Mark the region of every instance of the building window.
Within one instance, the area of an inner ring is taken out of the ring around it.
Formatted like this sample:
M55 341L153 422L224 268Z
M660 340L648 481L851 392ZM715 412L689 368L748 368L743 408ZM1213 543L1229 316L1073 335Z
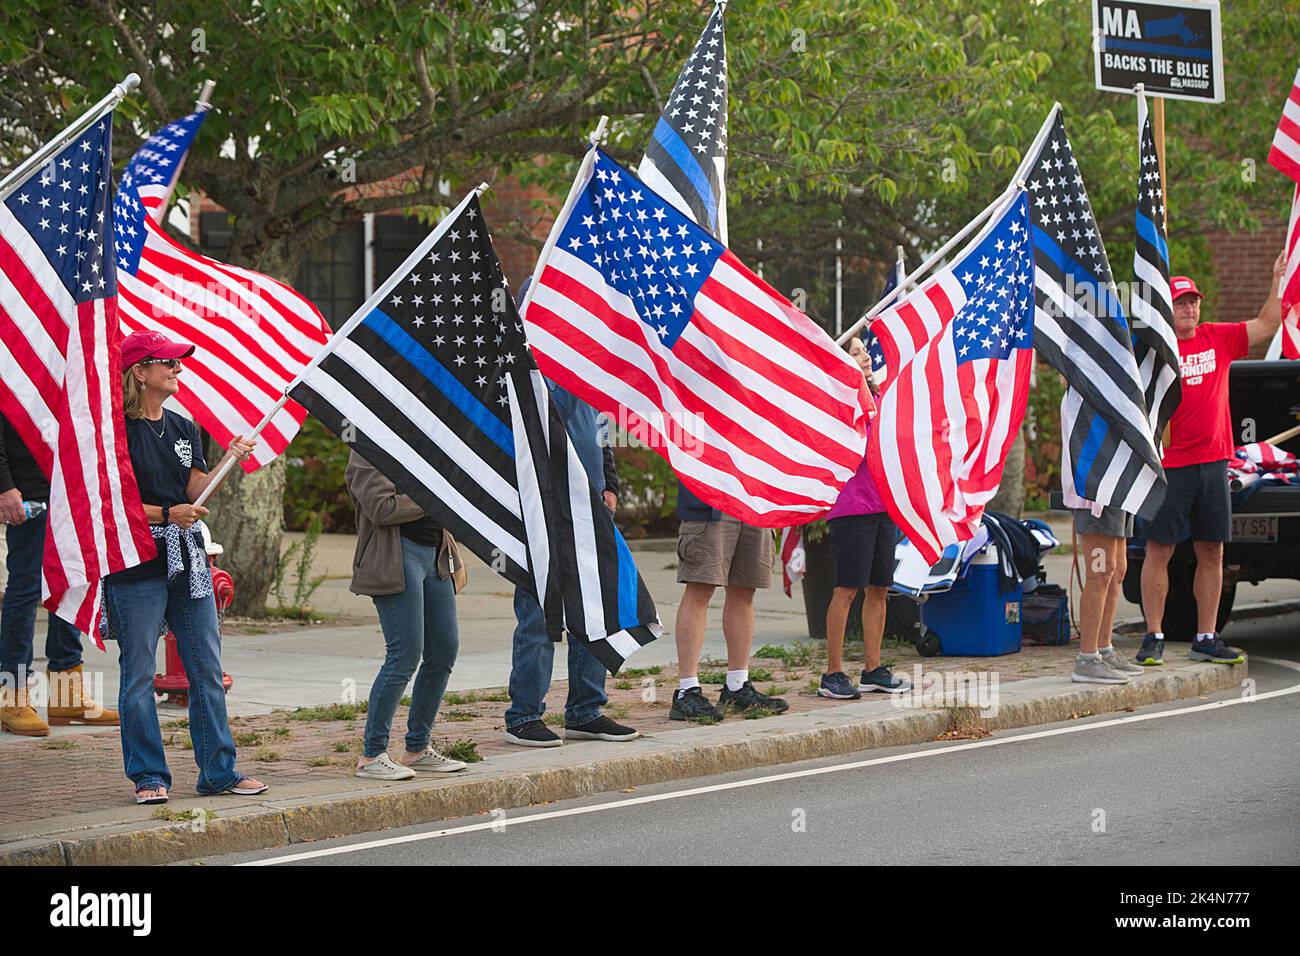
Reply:
M426 225L416 218L394 215L375 216L373 253L375 283L378 287L396 270L432 230L432 226Z
M364 276L364 233L362 224L358 224L319 243L309 250L301 263L295 287L315 304L332 328L337 330L365 301Z

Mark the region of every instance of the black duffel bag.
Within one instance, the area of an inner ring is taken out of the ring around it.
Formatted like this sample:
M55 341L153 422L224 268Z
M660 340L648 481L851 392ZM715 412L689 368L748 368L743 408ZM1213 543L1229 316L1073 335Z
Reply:
M1023 594L1021 616L1022 644L1037 645L1062 645L1069 642L1071 633L1068 596L1065 590L1058 585L1043 583L1032 592Z

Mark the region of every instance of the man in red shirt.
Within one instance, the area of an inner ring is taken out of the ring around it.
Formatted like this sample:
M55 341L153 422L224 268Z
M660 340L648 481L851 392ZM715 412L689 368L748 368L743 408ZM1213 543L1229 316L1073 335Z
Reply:
M1198 612L1198 632L1189 652L1191 659L1233 664L1245 660L1241 652L1231 647L1214 631L1222 586L1223 545L1231 537L1231 513L1227 469L1235 444L1228 398L1229 365L1233 360L1246 357L1251 347L1269 342L1279 327L1282 312L1278 288L1286 257L1280 254L1274 266L1270 297L1254 320L1243 323L1200 323L1201 294L1190 277L1178 276L1171 279L1174 327L1178 342L1183 397L1170 422L1170 437L1162 457L1169 488L1162 508L1149 527L1141 581L1143 604L1148 630L1136 659L1140 665L1163 664L1164 635L1161 630L1168 589L1167 566L1177 543L1191 534L1196 561L1194 591Z

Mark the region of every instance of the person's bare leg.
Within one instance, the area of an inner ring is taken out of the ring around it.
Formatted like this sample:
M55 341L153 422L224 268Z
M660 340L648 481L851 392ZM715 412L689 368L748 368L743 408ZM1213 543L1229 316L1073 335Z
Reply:
M723 631L727 649L729 670L744 670L748 668L754 633L754 608L755 589L737 586L726 586L723 613Z
M1160 542L1147 541L1141 576L1142 602L1148 633L1161 633L1163 629L1163 617L1168 591L1168 563L1174 551L1174 545Z
M1113 556L1115 560L1114 568L1097 636L1098 650L1104 649L1111 646L1113 633L1114 619L1118 603L1122 595L1123 583L1127 570L1126 539L1116 538Z
M675 637L678 659L679 677L696 677L705 637L708 605L715 589L714 585L687 583L676 614Z
M1114 547L1117 539L1109 535L1090 533L1080 534L1080 556L1086 569L1079 611L1080 653L1090 655L1098 652L1099 637L1106 622L1105 608L1109 599L1115 566Z
M1198 633L1213 633L1216 629L1218 611L1222 590L1222 576L1223 544L1219 542L1193 542L1197 563L1194 584L1194 595L1197 603Z
M862 613L862 618L864 641L864 670L872 671L881 665L881 649L885 622L888 587L868 586L865 591Z
M848 587L836 587L833 592L826 616L826 639L827 661L826 673L831 674L843 671L843 650L848 614L852 603L858 592L858 588Z

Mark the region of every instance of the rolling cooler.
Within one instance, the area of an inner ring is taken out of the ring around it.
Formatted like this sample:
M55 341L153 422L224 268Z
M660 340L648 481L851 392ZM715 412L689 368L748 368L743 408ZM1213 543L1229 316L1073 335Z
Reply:
M1018 582L1009 590L1001 590L996 545L991 543L971 559L965 573L956 580L948 590L930 594L920 606L921 633L915 641L918 649L923 656L994 656L1019 652L1021 648L1022 585Z

